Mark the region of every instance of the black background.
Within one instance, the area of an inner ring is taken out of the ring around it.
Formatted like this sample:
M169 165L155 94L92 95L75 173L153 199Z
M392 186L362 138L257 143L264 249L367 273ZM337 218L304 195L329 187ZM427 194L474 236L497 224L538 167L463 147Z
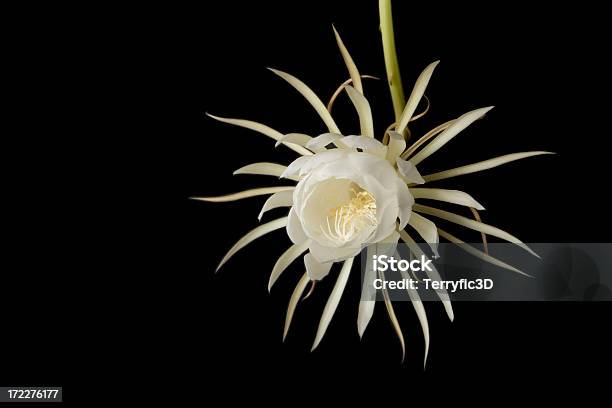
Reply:
M116 9L101 19L96 38L75 48L92 56L81 63L98 70L78 78L80 91L103 101L104 109L78 129L80 136L69 141L78 154L46 141L40 145L37 181L27 193L71 200L66 207L54 200L41 216L37 200L24 205L28 228L17 228L9 251L19 266L6 278L1 306L11 316L71 316L59 320L39 320L39 327L18 319L11 330L3 333L3 384L75 384L101 373L108 383L122 376L136 382L146 378L151 386L197 385L210 394L221 394L217 384L251 385L295 382L310 391L339 371L360 379L399 380L403 385L421 377L470 382L475 387L484 378L535 384L556 377L558 386L573 385L610 366L610 303L456 303L454 323L449 323L440 304L427 304L431 341L427 370L422 370L423 342L420 326L409 303L395 307L406 338L406 361L400 365L400 347L381 304L361 341L356 330L359 283L351 280L322 343L314 353L309 351L333 278L322 281L311 298L299 305L286 343L281 342L286 305L303 268L298 261L289 268L268 295L267 279L276 258L290 245L283 231L267 235L236 254L216 276L213 272L219 260L237 239L256 226L263 197L222 204L191 202L188 197L224 194L264 185L283 185L272 177L230 174L243 165L263 161L287 164L297 155L260 134L212 121L203 112L258 121L285 133L298 132L316 135L326 131L317 115L293 88L264 68L274 67L299 77L325 101L348 74L335 44L331 24L337 27L362 74L385 77L376 1L207 3L189 6L145 6L131 10ZM511 232L525 242L609 242L608 155L608 38L604 13L588 4L543 6L512 2L454 6L394 1L393 8L399 61L406 95L424 66L441 59L427 90L433 109L410 128L418 135L473 108L496 105L491 112L422 164L422 175L512 152L549 149L558 155L532 158L484 172L438 183L468 192L486 207L482 220ZM365 80L364 88L371 105L378 135L394 120L386 82ZM50 168L72 176L90 164L95 170L95 179L77 173L78 184L65 196L55 191ZM359 131L355 113L343 94L334 108L335 120L346 135ZM91 12L78 22L79 29L62 31L65 38L76 39L97 14ZM78 225L73 247L60 238L71 220ZM92 201L105 206L91 211L80 192L93 187ZM171 388L154 388L158 396L173 398ZM479 236L450 228L468 242ZM48 361L28 352L34 349L48 353ZM110 186L113 192L102 198L97 192ZM127 121L109 126L113 116ZM71 64L70 76L81 68ZM282 215L278 209L265 220Z

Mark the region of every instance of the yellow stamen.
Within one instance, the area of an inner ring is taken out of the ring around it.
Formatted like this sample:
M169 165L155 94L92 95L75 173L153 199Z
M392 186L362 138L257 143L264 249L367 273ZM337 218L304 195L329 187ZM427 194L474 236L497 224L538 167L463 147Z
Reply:
M324 236L331 241L341 244L348 242L357 234L365 228L377 226L376 211L376 201L373 195L367 191L361 190L351 189L352 198L346 203L330 211L330 215L326 217L325 226L321 224L320 228Z

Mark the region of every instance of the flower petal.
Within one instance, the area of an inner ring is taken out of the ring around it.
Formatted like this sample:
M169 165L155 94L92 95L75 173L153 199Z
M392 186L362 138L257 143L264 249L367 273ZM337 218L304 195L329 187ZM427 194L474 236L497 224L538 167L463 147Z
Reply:
M315 156L304 156L295 160L291 163L289 165L281 175L280 178L288 178L296 176L300 174L301 168L311 161Z
M542 151L532 151L528 152L514 153L475 163L443 171L425 176L424 179L426 182L430 182L481 171L489 169L514 161L539 155L556 154L552 152Z
M301 223L297 215L294 207L292 207L290 211L288 217L287 228L287 233L289 237L294 244L300 244L308 240L308 238L305 234Z
M385 146L379 141L371 137L353 135L349 135L342 138L343 143L348 147L353 148L358 148L364 150L380 150L385 149Z
M435 68L438 65L439 61L435 61L427 66L419 76L417 79L415 84L402 113L401 118L396 129L401 135L410 121L423 95Z
M289 74L272 68L267 68L282 78L295 88L298 92L302 94L305 98L313 107L322 119L328 128L329 132L342 134L341 133L331 115L327 110L325 106L314 92L310 88L297 78Z
M217 272L225 262L226 263L234 254L247 245L255 240L268 233L281 228L285 227L287 223L288 217L283 217L261 225L255 228L248 233L239 240L226 254L221 261L216 269Z
M347 151L340 149L332 149L317 154L313 156L305 157L301 157L293 161L288 167L281 177L286 177L296 175L303 175L313 170L314 168L327 163L335 161L346 154Z
M240 119L226 118L216 116L206 113L210 117L219 121L241 127L245 128L250 129L263 134L277 141L283 137L283 134L267 126L253 121ZM289 143L282 143L296 152L302 155L311 155L313 153L304 148L295 144Z
M457 190L452 190L432 188L412 188L410 191L415 199L422 198L446 202L465 206L477 209L478 210L484 210L485 208L467 193Z
M376 276L376 272L368 262L365 272L362 284L362 292L358 312L357 325L360 338L362 337L369 323L373 314L376 302L375 297L375 290L371 284L374 280ZM376 245L371 245L367 247L367 259L370 259L371 254L384 255L382 254L392 255L396 250L396 246L400 236L397 231L393 231L389 236L381 241L382 246Z
M381 203L377 202L377 212L378 226L375 232L369 241L374 243L378 242L391 234L395 229L396 221L400 214L399 203L395 202L388 202L382 201Z
M388 162L394 165L399 157L406 147L406 141L404 137L400 133L392 131L388 131L389 137L388 149L386 157Z
M350 258L345 261L339 274L335 285L330 295L323 311L322 315L311 351L317 348L326 331L338 305L349 277L354 258Z
M316 241L312 241L309 246L310 252L317 261L321 263L336 262L342 261L353 257L357 255L361 251L361 247L333 247L323 246L319 244Z
M289 191L282 191L274 194L267 199L262 208L258 216L258 220L260 221L264 213L270 210L281 207L291 207L293 200L293 191L287 190Z
M374 131L372 115L370 106L366 98L359 92L349 85L348 84L345 88L358 114L360 123L361 135L373 138L374 136Z
M275 163L265 162L260 162L251 164L250 164L240 168L233 172L234 175L242 174L261 175L267 175L280 177L287 168L286 166ZM294 176L286 177L296 181L298 178Z
M270 291L275 282L286 268L305 251L308 249L309 239L300 244L295 244L288 248L278 259L274 266L269 279L268 287L268 291Z
M358 331L360 338L362 338L365 331L372 317L375 308L376 302L375 300L360 300L359 304L357 321Z
M442 124L431 130L424 135L415 142L399 156L403 159L406 159L424 143L434 137L441 132L448 128L456 119L453 119Z
M411 162L415 165L417 165L423 160L438 150L463 130L475 121L479 119L494 107L490 107L482 108L471 111L461 116L452 123L451 125L411 158Z
M408 223L412 215L412 208L415 202L413 197L410 191L406 185L402 180L397 179L398 196L399 214L398 214L400 222L400 229L404 229Z
M489 263L502 268L515 272L528 277L534 277L494 257L467 244L463 241L447 232L439 228L438 229L439 235L451 242L458 245L461 249Z
M423 179L413 163L410 161L404 160L398 157L396 161L398 170L403 179L408 183L422 184L426 181Z
M423 333L425 343L424 364L424 369L426 364L430 342L430 338L428 322L426 312L423 304L417 290L407 285L407 291L420 323ZM410 277L406 271L400 271L404 279L409 279Z
M387 146L384 145L377 140L371 137L351 135L349 136L345 136L341 141L344 148L362 149L365 153L382 158L386 157L387 150Z
M287 310L283 334L283 341L284 341L288 332L292 319L294 312L305 289L307 285L310 280L307 274L305 272L304 274L296 286L291 296Z
M360 75L358 70L353 60L334 26L332 25L336 40L341 53L343 59L347 68L353 84L355 88L359 93L363 94L362 84Z
M329 274L333 262L323 263L318 262L312 255L311 253L307 253L303 258L307 273L311 281L312 280L317 281L322 279Z
M400 342L402 350L402 357L401 361L403 362L405 357L405 343L401 327L399 323L393 308L388 291L384 286L382 291L385 304L388 314L396 333ZM384 273L379 270L379 277L384 280Z
M234 201L242 199L256 196L272 194L277 192L294 190L296 188L293 186L281 186L277 187L266 187L247 190L240 192L235 193L222 196L208 197L191 197L191 199L200 201L213 202L223 202Z
M325 149L328 144L333 143L342 138L342 135L335 133L325 133L311 139L306 146L307 148L315 150L316 149Z
M330 98L326 107L327 109L330 113L337 98L344 90L346 86L352 84L353 81L350 77L349 79L345 81L341 84L340 85L332 95ZM362 80L363 78L379 80L380 78L374 76L368 75L361 75Z
M288 133L290 134L283 135L281 139L280 139L275 143L275 147L278 147L282 143L292 143L306 148L306 144L313 138L310 136L305 134L297 133Z
M539 258L539 256L525 244L517 238L510 234L502 230L487 224L482 223L459 215L442 210L418 204L415 204L413 208L416 211L427 214L432 215L477 231L500 238L517 245L533 255Z
M437 258L439 255L438 250L439 238L436 225L433 222L417 213L413 213L410 218L408 224L412 226L416 231L431 248Z
M436 293L442 302L448 317L451 322L454 320L454 314L449 296L446 290L442 286L440 289L436 289ZM410 236L406 231L400 230L399 233L402 240L408 245L410 250L418 256L416 257L426 256L424 253L416 243ZM433 264L431 271L426 271L427 277L433 281L443 281L439 273Z

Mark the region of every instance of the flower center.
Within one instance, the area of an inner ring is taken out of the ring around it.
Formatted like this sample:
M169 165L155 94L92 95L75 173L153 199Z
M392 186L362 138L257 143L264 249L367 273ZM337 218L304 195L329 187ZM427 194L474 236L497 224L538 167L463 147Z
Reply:
M326 218L326 223L320 226L321 231L327 239L340 245L347 243L366 228L375 229L378 223L376 216L376 200L368 191L362 190L358 191L354 188L351 188L351 197L348 202L331 210L329 215Z

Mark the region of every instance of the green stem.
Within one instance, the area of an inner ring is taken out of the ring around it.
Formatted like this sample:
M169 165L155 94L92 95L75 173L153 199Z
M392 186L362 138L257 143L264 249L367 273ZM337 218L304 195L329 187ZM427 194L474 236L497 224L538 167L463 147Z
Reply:
M382 36L383 50L387 76L389 86L393 104L396 122L399 122L403 110L405 105L405 100L396 52L392 17L391 0L379 0L380 28Z

